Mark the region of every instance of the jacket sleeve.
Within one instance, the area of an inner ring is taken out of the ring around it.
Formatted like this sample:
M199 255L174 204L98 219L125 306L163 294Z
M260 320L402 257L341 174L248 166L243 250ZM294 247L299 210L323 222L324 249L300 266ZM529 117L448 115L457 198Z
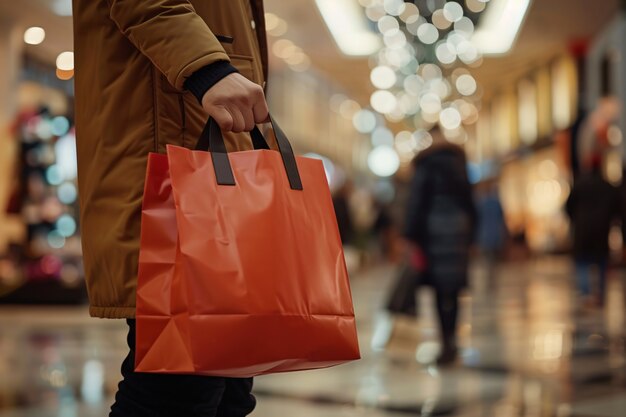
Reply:
M167 78L170 84L181 91L187 78L202 68L219 61L231 62L219 41L193 7L187 0L107 0L109 7L109 15L121 31L139 51L145 55Z
M187 78L184 84L185 88L194 94L201 105L204 94L218 82L231 73L238 72L236 68L226 61L220 61L204 67L196 71Z
M410 189L410 193L406 210L406 218L404 230L404 237L408 240L418 245L422 243L423 237L425 232L424 227L426 222L427 210L428 188L427 184L428 180L427 170L422 167L418 166L413 177Z

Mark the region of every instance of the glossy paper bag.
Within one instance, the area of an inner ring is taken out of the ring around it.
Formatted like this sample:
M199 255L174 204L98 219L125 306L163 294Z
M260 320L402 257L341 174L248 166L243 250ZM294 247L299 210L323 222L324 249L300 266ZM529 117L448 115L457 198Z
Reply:
M208 123L199 146L210 146L211 152L189 150L169 145L166 155L150 155L144 197L139 278L137 294L137 335L136 370L144 372L187 373L233 377L244 377L270 373L327 367L360 358L349 283L329 190L321 160L295 157L281 130L275 127L280 152L264 149L226 154L220 132L214 124ZM259 132L255 130L255 147L266 147Z

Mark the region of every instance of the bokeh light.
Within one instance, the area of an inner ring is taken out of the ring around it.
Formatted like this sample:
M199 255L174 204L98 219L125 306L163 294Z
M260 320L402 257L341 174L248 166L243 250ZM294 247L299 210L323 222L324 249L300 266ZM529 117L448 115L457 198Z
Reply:
M399 27L400 29L399 23L397 19L391 16L385 16L378 20L377 25L380 32L384 35L390 35L399 32Z
M466 5L469 10L475 13L479 13L485 10L486 6L486 2L484 2L480 0L466 0Z
M454 30L463 33L468 37L472 35L475 29L474 24L471 19L467 17L463 17L463 18L456 22L455 22L454 26Z
M398 16L402 14L405 9L405 4L404 0L384 0L384 8L385 12L389 14L389 15Z
M64 247L66 242L66 241L65 237L60 234L57 230L52 230L54 231L49 232L47 237L47 241L49 246L55 249L60 249Z
M408 24L409 23L417 21L420 15L419 10L419 8L413 3L405 3L405 7L403 12L401 13L400 18L403 21Z
M69 130L70 126L70 122L66 117L62 116L57 116L52 119L51 124L51 133L55 136L59 137L65 135Z
M72 71L74 68L74 53L72 52L66 51L61 53L57 56L56 63L57 68L62 71Z
M378 112L383 114L390 113L394 110L397 104L396 98L391 92L384 90L378 90L372 94L370 102L372 108Z
M449 28L452 24L452 21L446 18L444 14L443 10L439 9L434 12L432 16L432 22L437 28L441 30L445 30Z
M438 60L442 63L448 65L453 63L456 59L456 53L452 50L447 42L441 42L436 49L436 55Z
M282 36L286 33L288 29L288 25L286 21L276 15L272 13L266 13L265 16L266 29L267 33L274 37L278 37Z
M339 110L339 114L346 119L351 120L354 116L361 108L359 104L355 100L347 99L340 103Z
M374 148L368 155L368 167L374 174L380 177L388 177L394 175L398 170L400 166L400 160L398 154L392 147L383 145Z
M29 27L24 33L24 43L32 45L38 45L42 43L45 39L46 34L44 29L40 27Z
M356 130L361 133L370 133L375 129L376 125L376 118L373 112L366 109L362 109L355 113L353 120L353 124Z
M67 182L62 184L61 184L57 190L57 196L62 203L68 205L75 203L77 196L77 191L76 187L73 183Z
M460 94L466 96L470 96L474 94L477 89L477 84L475 79L471 75L467 74L463 74L458 77L456 81L456 87Z
M59 234L64 237L67 238L75 234L77 229L77 225L75 219L69 215L64 214L57 220L56 224L56 228Z
M443 13L446 19L450 20L452 22L457 22L463 18L464 13L463 8L459 3L450 1L446 3L443 9Z
M403 83L405 90L409 93L417 96L421 93L424 87L424 80L418 75L414 74L406 77Z
M459 128L461 124L462 120L460 112L455 108L453 107L449 107L441 111L439 118L441 124L443 128L449 130L453 130Z
M435 43L439 38L439 33L437 28L433 24L429 23L425 23L418 27L417 34L419 40L425 44L429 45Z
M440 97L436 94L432 93L425 93L420 99L420 105L423 111L427 113L434 114L438 114L441 110L441 101Z
M413 156L418 150L417 142L415 138L411 132L405 130L398 133L395 138L395 146L399 153L403 155Z
M63 177L59 168L58 165L51 165L51 166L47 168L45 176L47 181L50 185L60 185L63 181Z
M388 128L383 126L378 126L372 133L371 138L371 142L374 147L384 145L389 146L393 146L394 142L394 137L392 132Z

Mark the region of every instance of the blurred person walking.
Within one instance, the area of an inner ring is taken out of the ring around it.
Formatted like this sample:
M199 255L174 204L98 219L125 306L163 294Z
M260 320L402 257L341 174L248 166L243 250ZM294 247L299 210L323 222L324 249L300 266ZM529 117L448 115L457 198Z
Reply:
M352 183L348 180L335 192L332 200L342 244L345 246L351 244L354 238L355 231L352 213L350 207L350 200L353 190Z
M413 176L407 210L404 236L409 242L412 264L424 271L419 275L434 288L442 341L442 350L438 361L441 365L455 362L457 355L456 331L459 308L459 294L468 284L468 267L471 244L473 240L477 219L477 214L466 169L466 158L463 149L446 141L440 129L436 128L430 132L433 138L433 146L417 155L413 162L415 170Z
M621 200L619 189L606 181L602 175L602 159L600 155L594 155L591 160L590 171L581 175L575 182L566 204L566 210L571 220L573 236L573 255L575 263L577 283L579 292L583 298L583 307L595 307L604 305L606 290L606 280L610 250L609 245L609 232L613 223L620 220L621 212ZM597 270L597 290L593 295L591 283L591 271L594 266Z
M269 118L263 87L267 73L267 48L262 0L232 0L226 1L174 0L133 1L127 0L73 0L77 147L83 252L91 315L95 317L128 319L128 342L130 351L122 366L122 376L110 417L189 416L246 416L255 408L255 400L251 393L252 379L223 378L187 375L142 374L134 371L135 335L135 308L142 200L148 153L165 153L168 143L193 149L209 116L213 117L224 133L228 151L253 149L248 136L241 134Z
M502 256L507 235L507 230L504 217L504 213L500 202L497 179L492 178L485 181L481 184L482 193L477 200L478 220L478 225L477 242L483 259L486 272L486 288L493 289L495 282L497 266Z
M380 256L387 262L397 262L399 253L398 249L399 235L396 225L395 225L388 206L383 202L376 200L375 203L376 213L377 211L376 217L372 226L372 234L375 241L379 247Z

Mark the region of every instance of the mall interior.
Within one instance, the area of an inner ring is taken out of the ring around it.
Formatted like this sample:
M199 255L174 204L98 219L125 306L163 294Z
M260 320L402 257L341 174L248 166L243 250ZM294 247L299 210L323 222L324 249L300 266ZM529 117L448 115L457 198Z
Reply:
M577 184L594 170L619 194L626 155L622 133L626 128L626 1L618 0L264 0L270 69L266 91L270 109L298 154L322 160L337 213L352 290L362 360L327 369L256 377L257 417L426 416L477 417L626 417L626 251L622 243L621 216L597 215L586 228L607 228L608 254L589 277L588 292L581 287L568 202ZM120 378L120 363L127 353L125 321L89 318L81 252L74 119L72 0L0 0L0 392L0 417L91 417L107 415ZM403 238L415 158L437 146L431 129L437 125L445 141L465 150L467 174L480 220L468 264L468 285L460 294L456 358L445 363L438 360L442 347L433 287L417 283L415 314L392 314L389 300L407 270L407 243Z

